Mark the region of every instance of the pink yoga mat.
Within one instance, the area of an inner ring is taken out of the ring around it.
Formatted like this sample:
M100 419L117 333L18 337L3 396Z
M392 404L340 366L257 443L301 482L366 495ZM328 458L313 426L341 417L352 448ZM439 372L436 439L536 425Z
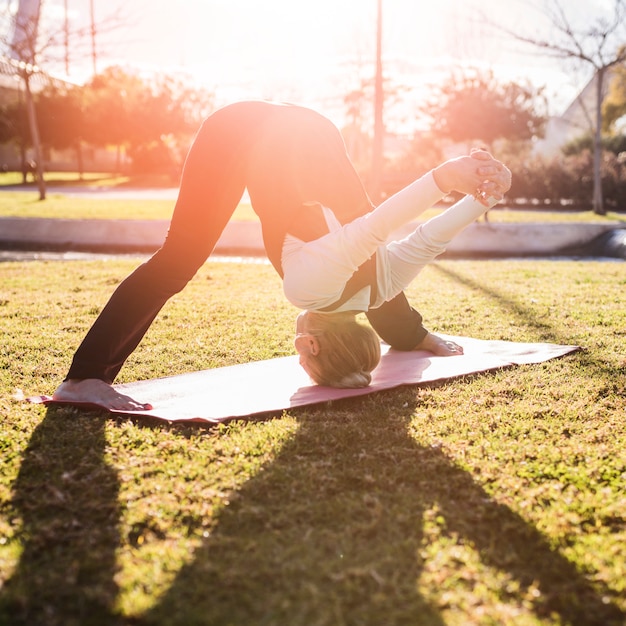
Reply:
M110 413L148 416L169 421L194 421L217 423L236 418L242 418L283 411L287 409L369 394L405 385L421 385L509 366L542 362L578 350L578 347L543 343L524 343L480 340L463 337L445 336L463 346L464 354L459 356L437 357L426 351L398 352L383 345L381 362L374 372L371 385L362 389L341 389L312 385L306 374L299 365L297 356L292 356L201 371L170 377L135 382L114 386L121 392L141 402L150 402L154 408L150 410L128 412L114 411ZM46 396L39 396L28 400L52 405L56 403Z

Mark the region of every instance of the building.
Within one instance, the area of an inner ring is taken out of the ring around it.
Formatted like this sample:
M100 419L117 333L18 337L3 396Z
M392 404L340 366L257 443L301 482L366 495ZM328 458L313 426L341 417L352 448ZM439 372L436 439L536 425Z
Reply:
M534 148L535 153L545 157L554 157L559 155L561 148L581 135L589 134L594 132L597 108L597 88L598 74L596 73L570 105L566 109L562 115L549 118L546 125L544 137L536 141ZM612 77L612 72L609 68L605 74L603 83L603 98L606 93Z

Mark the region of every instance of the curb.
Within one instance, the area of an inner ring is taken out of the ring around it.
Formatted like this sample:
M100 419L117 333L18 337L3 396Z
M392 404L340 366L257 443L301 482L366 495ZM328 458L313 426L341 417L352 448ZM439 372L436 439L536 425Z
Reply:
M168 230L169 220L112 220L102 219L80 220L39 218L0 217L0 247L102 252L154 251L162 245ZM574 251L583 251L600 237L623 226L621 222L593 223L481 223L473 223L450 243L446 254L450 256L551 256ZM235 221L227 224L213 252L224 255L240 255L244 254L256 256L265 254L260 223L255 221ZM414 228L414 223L397 232L396 236L404 236Z

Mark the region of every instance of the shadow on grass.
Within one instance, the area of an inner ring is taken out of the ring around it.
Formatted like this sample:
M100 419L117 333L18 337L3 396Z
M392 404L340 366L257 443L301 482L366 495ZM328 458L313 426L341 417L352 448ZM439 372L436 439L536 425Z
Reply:
M13 625L209 625L410 624L436 626L445 623L442 616L417 589L424 564L420 553L429 542L434 522L440 534L474 548L483 564L500 570L520 585L491 590L501 604L532 604L532 611L541 618L557 614L565 624L610 626L624 623L625 615L611 602L611 591L595 587L534 528L510 509L494 501L474 479L436 447L419 446L408 432L408 423L417 406L411 392L388 392L300 415L300 428L272 463L244 485L218 517L214 531L195 553L193 562L182 569L157 605L143 616L127 619L115 615L119 507L117 475L105 461L104 417L73 415L66 417L50 408L28 445L16 485L13 505L23 520L24 551L18 567L0 595L0 618ZM473 583L481 584L480 572L468 580L462 563L453 560L442 586L449 584L455 598L459 588L471 599ZM532 596L526 593L532 586L541 592Z
M104 417L85 415L72 411L49 408L44 419L35 430L27 447L14 488L13 508L22 521L20 537L24 547L19 564L13 574L0 591L0 623L15 626L74 626L115 624L112 609L118 590L113 578L116 571L116 551L119 543L118 528L120 509L118 498L119 487L117 474L105 461Z
M474 479L437 448L417 445L406 430L414 406L398 409L399 417L391 417L375 398L360 400L361 415L356 416L353 403L349 412L321 411L303 416L298 434L283 448L274 462L246 484L221 514L214 532L195 554L194 562L183 569L156 607L136 623L157 625L228 624L444 624L442 616L417 590L423 563L419 554L427 540L424 520L435 507L442 534L452 534L478 552L482 563L500 570L519 583L521 591L492 590L499 602L522 603L522 595L535 584L541 593L532 596L532 611L541 618L557 614L564 623L582 625L622 625L625 616L610 601L610 591L594 589L574 565L551 547L543 535L510 509L494 501ZM473 592L462 572L452 586L466 587L467 599ZM454 576L455 562L447 564Z
M14 489L13 507L23 522L24 553L13 575L0 593L0 620L15 626L25 624L52 626L125 624L164 626L277 624L302 625L372 624L441 626L445 619L431 600L420 593L420 578L432 575L433 564L423 560L422 552L432 540L433 531L476 552L482 565L494 568L516 583L491 590L498 602L513 609L522 604L537 616L577 626L619 626L626 618L614 602L613 592L599 583L595 586L534 527L506 506L495 501L472 476L438 448L418 445L407 430L417 406L414 393L396 390L299 414L300 428L275 459L231 497L229 505L220 512L213 531L150 612L129 620L115 615L118 529L121 511L118 476L105 460L104 418L50 409L31 437ZM453 599L464 598L471 605L475 585L482 585L481 574L462 562L462 554L444 560L436 597L449 588ZM547 340L568 343L547 325L535 320L520 304L446 270L447 275L488 293Z

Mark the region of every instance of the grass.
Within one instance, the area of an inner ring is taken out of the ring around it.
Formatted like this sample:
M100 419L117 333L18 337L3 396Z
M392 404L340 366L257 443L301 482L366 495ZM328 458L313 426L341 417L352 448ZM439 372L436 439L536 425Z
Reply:
M0 217L19 217L73 219L117 219L170 220L175 200L114 198L106 198L106 191L141 189L155 189L174 186L171 180L160 177L127 177L102 174L86 174L84 180L80 181L74 173L51 173L48 182L48 193L45 201L40 201L38 192L32 183L26 186L27 191L15 191L11 186L21 183L21 175L12 172L0 175ZM598 216L591 211L557 210L533 210L511 209L498 207L489 212L489 221L496 223L545 222L626 222L626 213L610 211L606 216ZM245 221L258 219L249 202L242 202L232 218ZM67 186L84 188L84 194L79 196L64 194L62 189ZM424 212L422 219L427 219L440 212L440 208Z
M100 172L86 172L81 176L76 172L46 172L44 176L47 188L58 188L66 186L76 187L81 186L88 188L96 187L113 189L134 188L164 188L172 186L172 178L166 175L150 174L133 176ZM0 187L7 186L24 185L22 173L14 171L0 173ZM27 179L26 188L37 188L30 174Z
M49 193L45 201L39 201L37 193L8 191L0 191L0 217L56 218L61 219L117 219L170 220L175 200L114 198L98 197L70 196L55 192ZM626 222L626 213L609 212L606 216L599 216L590 211L543 211L497 208L489 212L489 221L496 223L545 222L603 222L607 221ZM249 202L241 202L232 219L247 221L258 219ZM421 219L427 219L440 212L440 209L431 209L422 214Z
M0 191L0 217L46 218L67 219L128 219L151 220L171 220L175 201L170 199L146 199L118 198L71 196L55 193L48 194L45 201L39 201L37 193L8 191ZM258 219L249 204L242 203L235 212L233 219L244 220Z
M0 625L318 625L427 626L480 624L618 626L626 621L626 439L625 272L623 263L524 261L441 261L426 269L409 293L432 329L484 338L580 344L585 350L560 359L456 380L437 387L399 389L362 398L214 428L109 418L105 414L31 405L11 398L16 393L50 393L63 375L74 349L115 286L138 261L113 259L107 261L0 263L0 406L5 417L0 423ZM294 310L283 298L277 276L267 264L208 263L187 288L167 305L121 373L120 382L291 354Z
M59 219L120 219L167 220L171 218L175 202L173 199L142 199L107 197L107 192L154 189L167 189L176 186L169 177L155 176L122 176L94 173L87 173L82 180L74 173L50 173L47 179L47 192L45 201L40 201L36 185L30 182L20 190L15 190L14 185L21 185L21 174L14 172L0 174L0 217L54 218ZM257 219L249 203L242 203L235 212L234 219L243 220L253 220ZM78 195L63 193L70 186L74 192L82 190Z

